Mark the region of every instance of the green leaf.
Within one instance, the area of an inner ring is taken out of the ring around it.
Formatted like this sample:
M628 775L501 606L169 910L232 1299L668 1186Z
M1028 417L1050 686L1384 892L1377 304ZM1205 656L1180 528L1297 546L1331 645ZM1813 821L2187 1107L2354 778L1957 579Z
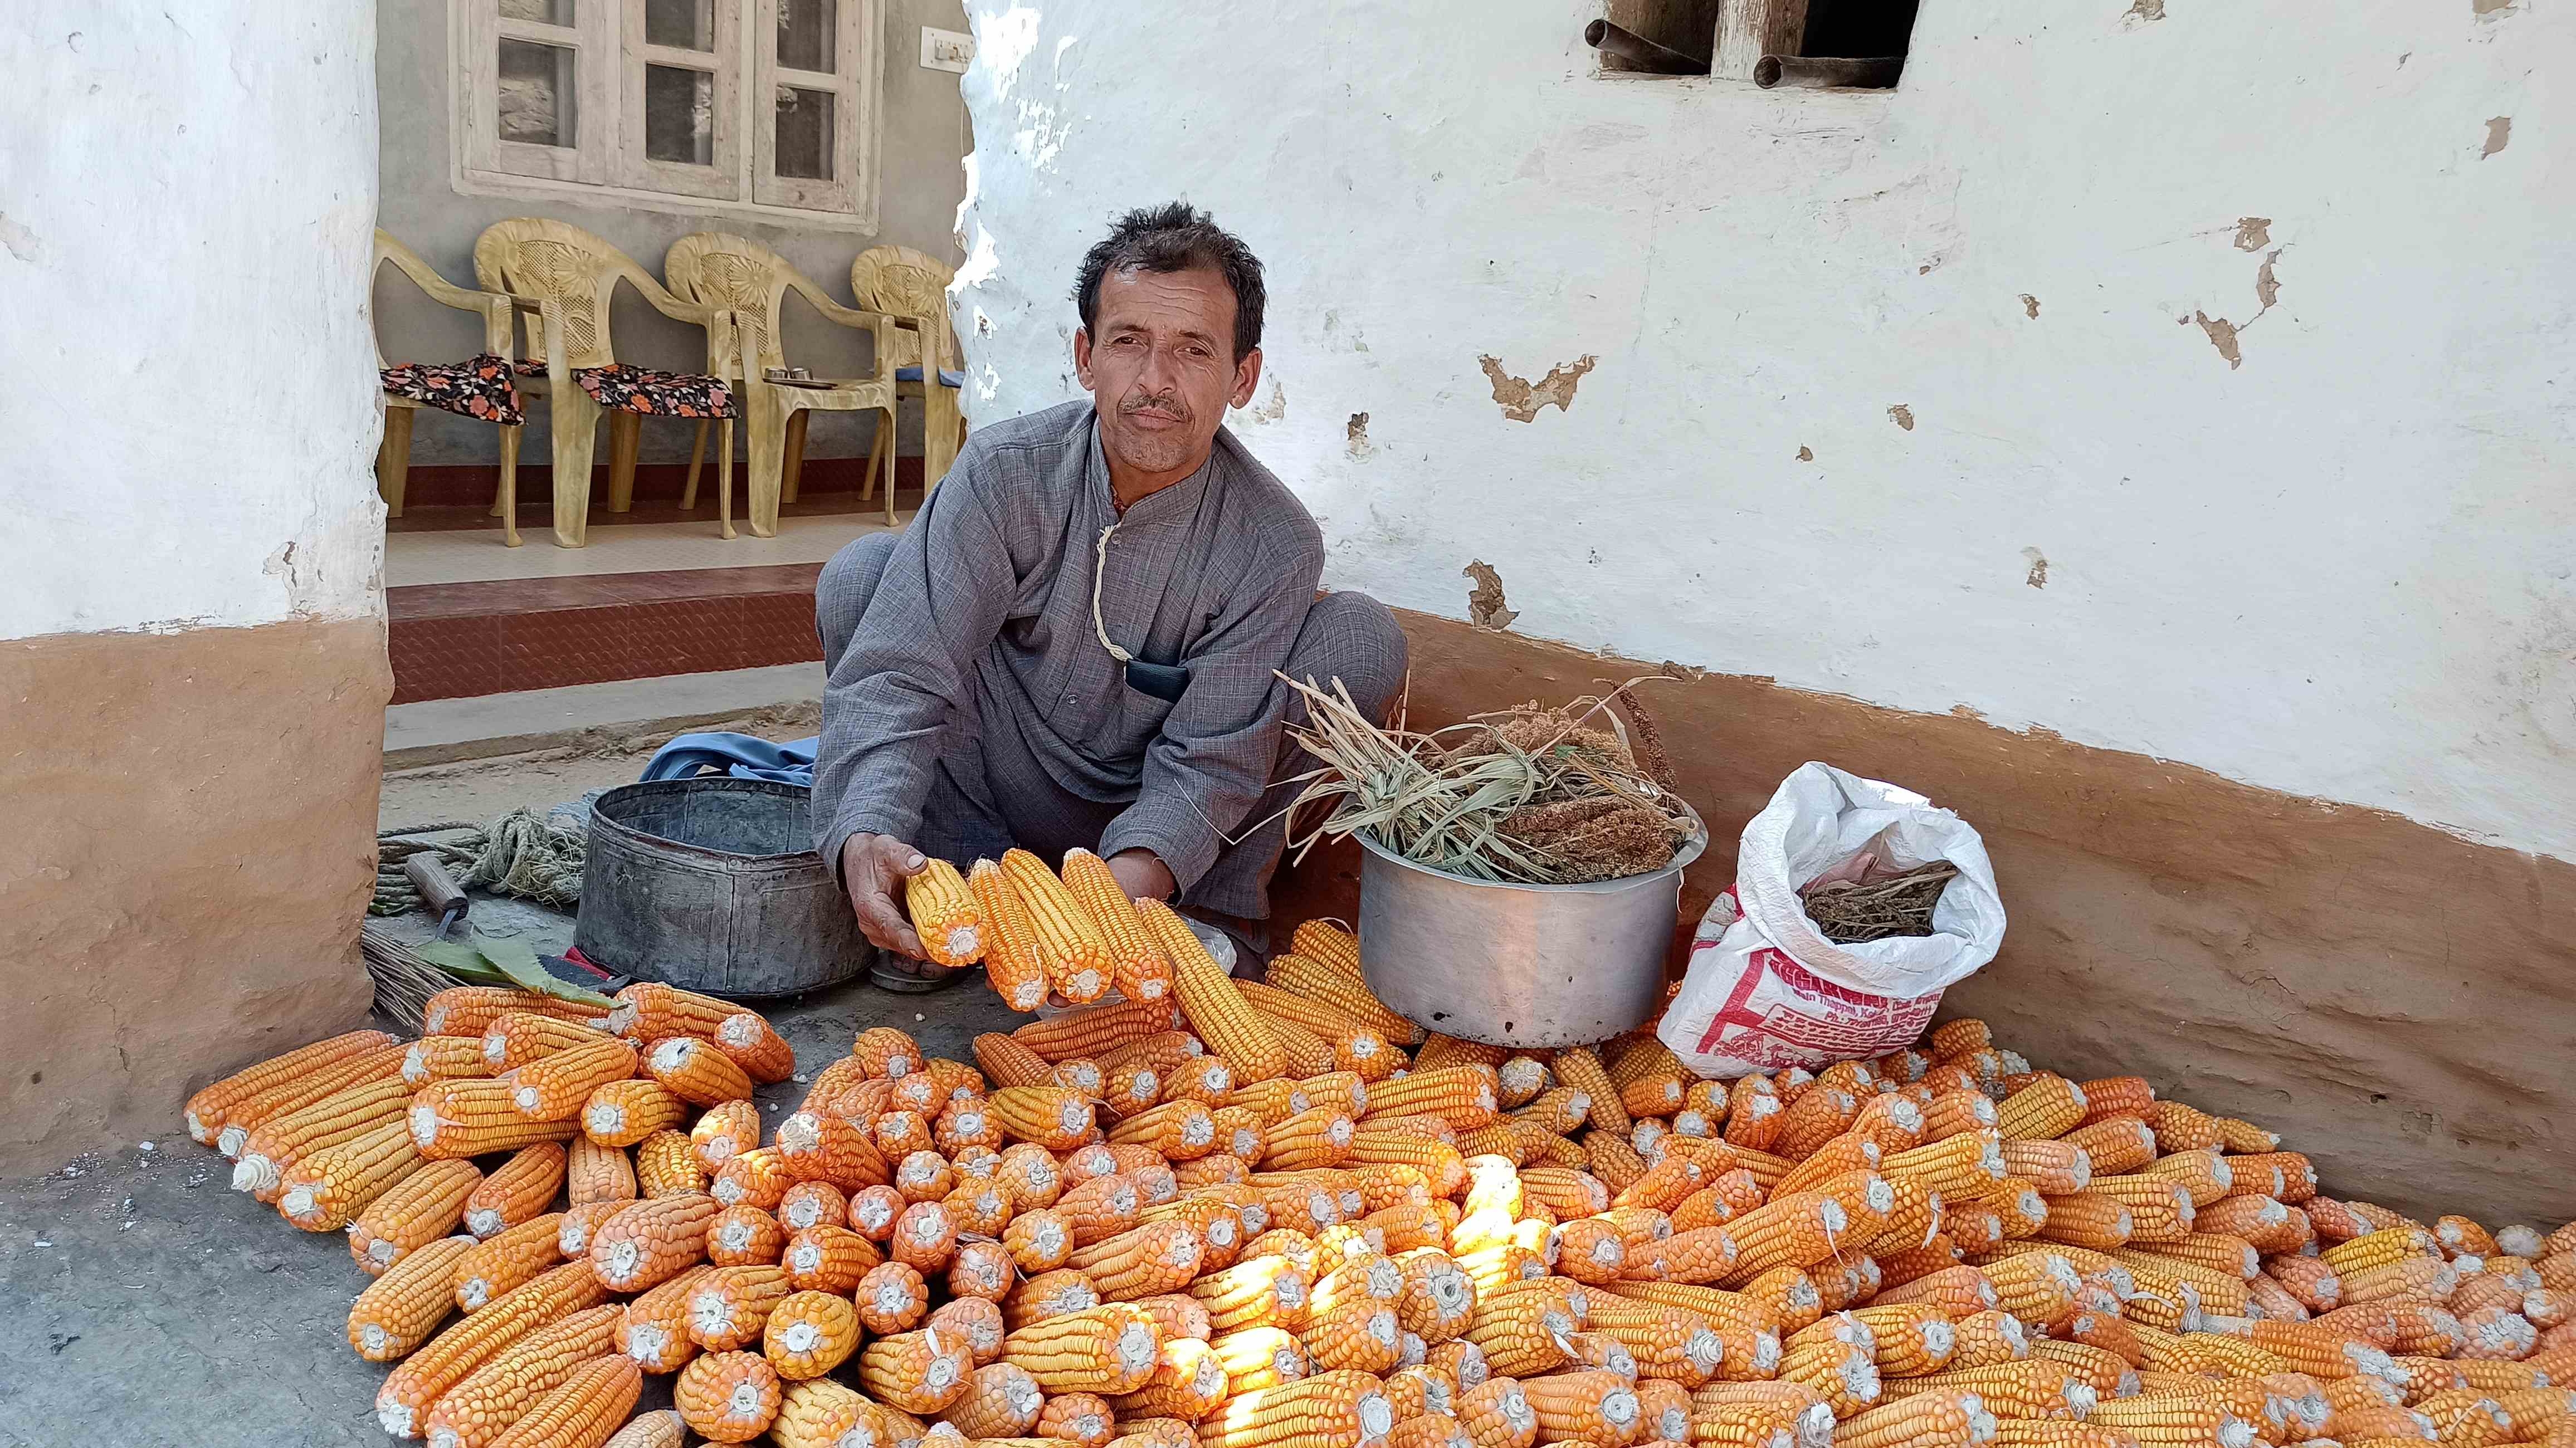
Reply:
M506 984L512 979L487 960L472 946L460 941L425 941L412 947L413 953L426 962L456 976L481 983Z
M615 1004L612 998L557 978L546 969L531 946L515 937L487 937L477 934L474 945L482 956L520 988L569 1001L606 1008Z

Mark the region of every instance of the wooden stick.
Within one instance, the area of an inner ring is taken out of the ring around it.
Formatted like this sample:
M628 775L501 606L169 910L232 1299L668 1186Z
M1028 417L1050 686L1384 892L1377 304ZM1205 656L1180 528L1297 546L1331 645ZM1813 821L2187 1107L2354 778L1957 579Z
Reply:
M1752 78L1760 88L1894 88L1904 67L1904 57L1838 58L1766 54L1756 62Z

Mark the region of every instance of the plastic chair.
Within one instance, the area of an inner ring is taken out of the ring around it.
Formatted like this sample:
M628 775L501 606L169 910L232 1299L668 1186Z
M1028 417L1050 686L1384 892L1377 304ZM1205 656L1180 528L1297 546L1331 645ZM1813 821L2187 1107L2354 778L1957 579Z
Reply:
M731 313L739 350L710 360L710 370L720 377L740 379L748 420L750 528L758 537L774 536L782 500L793 500L811 410L880 410L892 421L897 391L887 360L897 341L900 318L842 306L785 259L761 243L729 233L695 233L675 241L664 259L664 274L672 292L702 306ZM780 334L784 300L791 288L828 321L872 335L876 361L873 377L771 381L766 370L787 367Z
M522 542L515 523L515 475L525 416L512 381L511 299L495 292L467 290L447 282L419 255L383 229L375 230L370 276L389 263L435 302L483 316L485 325L484 353L457 364L385 363L379 339L377 362L386 401L385 427L377 463L379 490L391 517L403 516L409 449L417 409L435 408L499 425L501 447L498 489L492 512L503 519L505 545L515 547Z
M630 510L641 420L648 415L723 422L725 445L720 455L720 512L729 513L732 421L741 411L714 363L732 350L730 314L679 299L630 258L600 237L559 221L524 217L497 222L478 238L474 253L477 276L485 288L506 293L527 320L530 357L516 366L529 394L546 399L553 418L554 530L559 547L585 547L597 422L604 413L611 424L610 512ZM671 373L616 362L609 330L610 299L620 281L630 284L661 314L707 330L709 373ZM685 503L694 507L695 463ZM721 530L731 537L729 516Z
M964 379L948 324L945 293L954 271L919 251L892 245L868 249L852 261L852 294L860 307L892 316L899 327L891 353L880 352L880 369L892 366L898 398L918 398L924 403L925 499L951 466L968 429L960 404ZM896 521L892 413L872 447L861 494L862 502L873 489L881 462L885 469L886 521ZM936 386L932 386L924 355L936 354Z

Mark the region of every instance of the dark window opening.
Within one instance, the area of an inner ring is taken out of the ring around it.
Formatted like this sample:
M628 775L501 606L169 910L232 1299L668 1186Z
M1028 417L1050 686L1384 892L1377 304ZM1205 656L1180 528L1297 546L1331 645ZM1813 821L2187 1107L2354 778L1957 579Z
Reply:
M1604 16L1588 25L1584 39L1601 54L1604 71L1708 75L1752 81L1764 88L1893 88L1900 78L1920 0L1605 0Z

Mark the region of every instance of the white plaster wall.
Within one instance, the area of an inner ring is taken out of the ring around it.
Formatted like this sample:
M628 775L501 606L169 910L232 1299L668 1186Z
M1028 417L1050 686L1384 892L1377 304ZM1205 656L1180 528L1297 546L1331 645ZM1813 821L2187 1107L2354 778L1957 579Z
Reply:
M381 423L365 307L377 164L372 6L343 0L226 0L220 4L127 0L17 0L0 15L0 291L0 639L64 632L259 624L295 617L365 616L377 607L382 514L370 471Z
M2378 807L2510 846L2576 857L2576 448L2576 182L2567 135L2576 10L2535 0L2163 0L2066 0L1925 0L1902 87L1890 93L1767 93L1725 82L1599 75L1578 34L1599 0L1433 5L1136 6L1123 0L968 0L982 56L965 84L977 141L963 223L970 259L953 298L982 407L1007 415L1069 397L1074 264L1115 210L1185 194L1249 240L1269 264L1269 381L1235 426L1323 520L1333 584L1464 617L1469 559L1498 568L1523 632L1929 711L1954 710L2186 762L2267 787ZM1526 380L1595 355L1570 408L1507 421L1478 358ZM2233 367L2195 315L2240 328Z

